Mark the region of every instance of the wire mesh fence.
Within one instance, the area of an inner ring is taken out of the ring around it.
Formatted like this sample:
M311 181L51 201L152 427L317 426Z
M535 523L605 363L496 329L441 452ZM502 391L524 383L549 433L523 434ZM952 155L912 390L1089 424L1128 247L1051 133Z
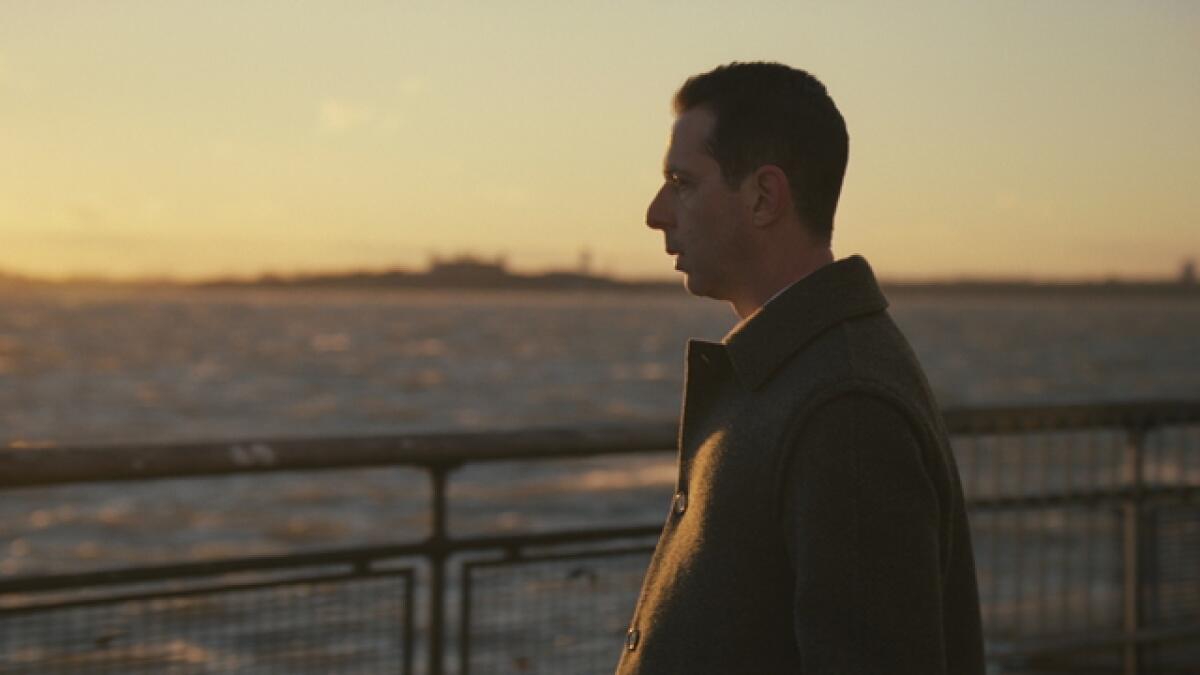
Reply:
M77 601L26 606L0 612L0 673L15 675L33 673L64 674L88 673L117 675L190 674L235 672L250 675L345 673L412 672L412 573L399 573L333 576L196 588L181 591L152 590Z
M1049 672L1177 672L1200 672L1200 649L1196 649L1200 613L1200 426L1192 424L1130 425L1103 423L1093 428L1055 429L1053 420L1036 428L955 436L954 443L971 512L971 526L986 635L994 660L1027 670L1037 666ZM1171 646L1173 639L1192 643Z
M652 548L646 546L593 553L584 558L576 554L527 557L522 559L475 562L465 564L461 614L462 626L459 634L461 673L532 673L543 674L611 672L615 664L615 646L621 643Z

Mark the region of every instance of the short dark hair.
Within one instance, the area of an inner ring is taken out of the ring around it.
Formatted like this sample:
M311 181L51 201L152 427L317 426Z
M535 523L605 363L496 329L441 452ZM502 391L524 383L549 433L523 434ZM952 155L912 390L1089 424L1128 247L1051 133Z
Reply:
M674 100L675 114L680 115L694 108L707 108L715 114L715 125L708 140L708 150L721 167L723 179L733 189L752 172L763 165L777 165L787 176L796 210L814 234L826 242L831 240L833 222L848 158L848 136L844 120L823 84L808 72L777 63L761 62L734 62L689 78L676 93Z

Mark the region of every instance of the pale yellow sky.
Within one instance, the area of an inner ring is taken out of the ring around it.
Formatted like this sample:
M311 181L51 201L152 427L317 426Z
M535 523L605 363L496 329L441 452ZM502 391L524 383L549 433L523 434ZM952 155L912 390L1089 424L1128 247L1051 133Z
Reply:
M657 188L673 90L689 75L732 60L777 59L809 70L825 81L849 122L852 154L834 240L837 254L863 253L888 277L1173 275L1184 257L1200 257L1200 5L1187 0L1147 2L605 2L66 2L9 0L0 5L0 271L53 275L203 275L398 265L423 268L429 253L504 254L517 269L573 265L585 246L603 270L627 276L670 276L660 237L643 226L644 206Z

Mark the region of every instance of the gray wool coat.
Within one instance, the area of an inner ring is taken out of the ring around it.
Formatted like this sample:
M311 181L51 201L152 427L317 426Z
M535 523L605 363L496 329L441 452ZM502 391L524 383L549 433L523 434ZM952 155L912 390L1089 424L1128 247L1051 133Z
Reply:
M694 340L688 345L684 406L680 426L677 489L659 542L649 565L616 671L619 675L792 674L817 675L981 675L985 669L973 555L959 477L938 408L913 351L886 311L887 304L865 259L854 257L825 266L780 294L718 344Z

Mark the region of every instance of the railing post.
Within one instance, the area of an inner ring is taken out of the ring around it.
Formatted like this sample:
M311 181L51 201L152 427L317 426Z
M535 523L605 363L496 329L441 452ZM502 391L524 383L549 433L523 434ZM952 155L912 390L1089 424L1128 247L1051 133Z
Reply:
M1123 654L1123 675L1138 675L1140 663L1140 645L1137 638L1141 620L1141 533L1142 503L1144 496L1144 444L1146 433L1145 427L1139 426L1129 430L1125 451L1125 465L1130 469L1130 480L1122 508L1123 512L1122 541L1123 555L1123 631L1124 635Z
M447 555L447 507L446 490L447 478L452 466L437 464L430 467L431 489L431 530L429 539L430 549L430 587L429 608L428 675L443 675L443 669L445 613L445 571Z

